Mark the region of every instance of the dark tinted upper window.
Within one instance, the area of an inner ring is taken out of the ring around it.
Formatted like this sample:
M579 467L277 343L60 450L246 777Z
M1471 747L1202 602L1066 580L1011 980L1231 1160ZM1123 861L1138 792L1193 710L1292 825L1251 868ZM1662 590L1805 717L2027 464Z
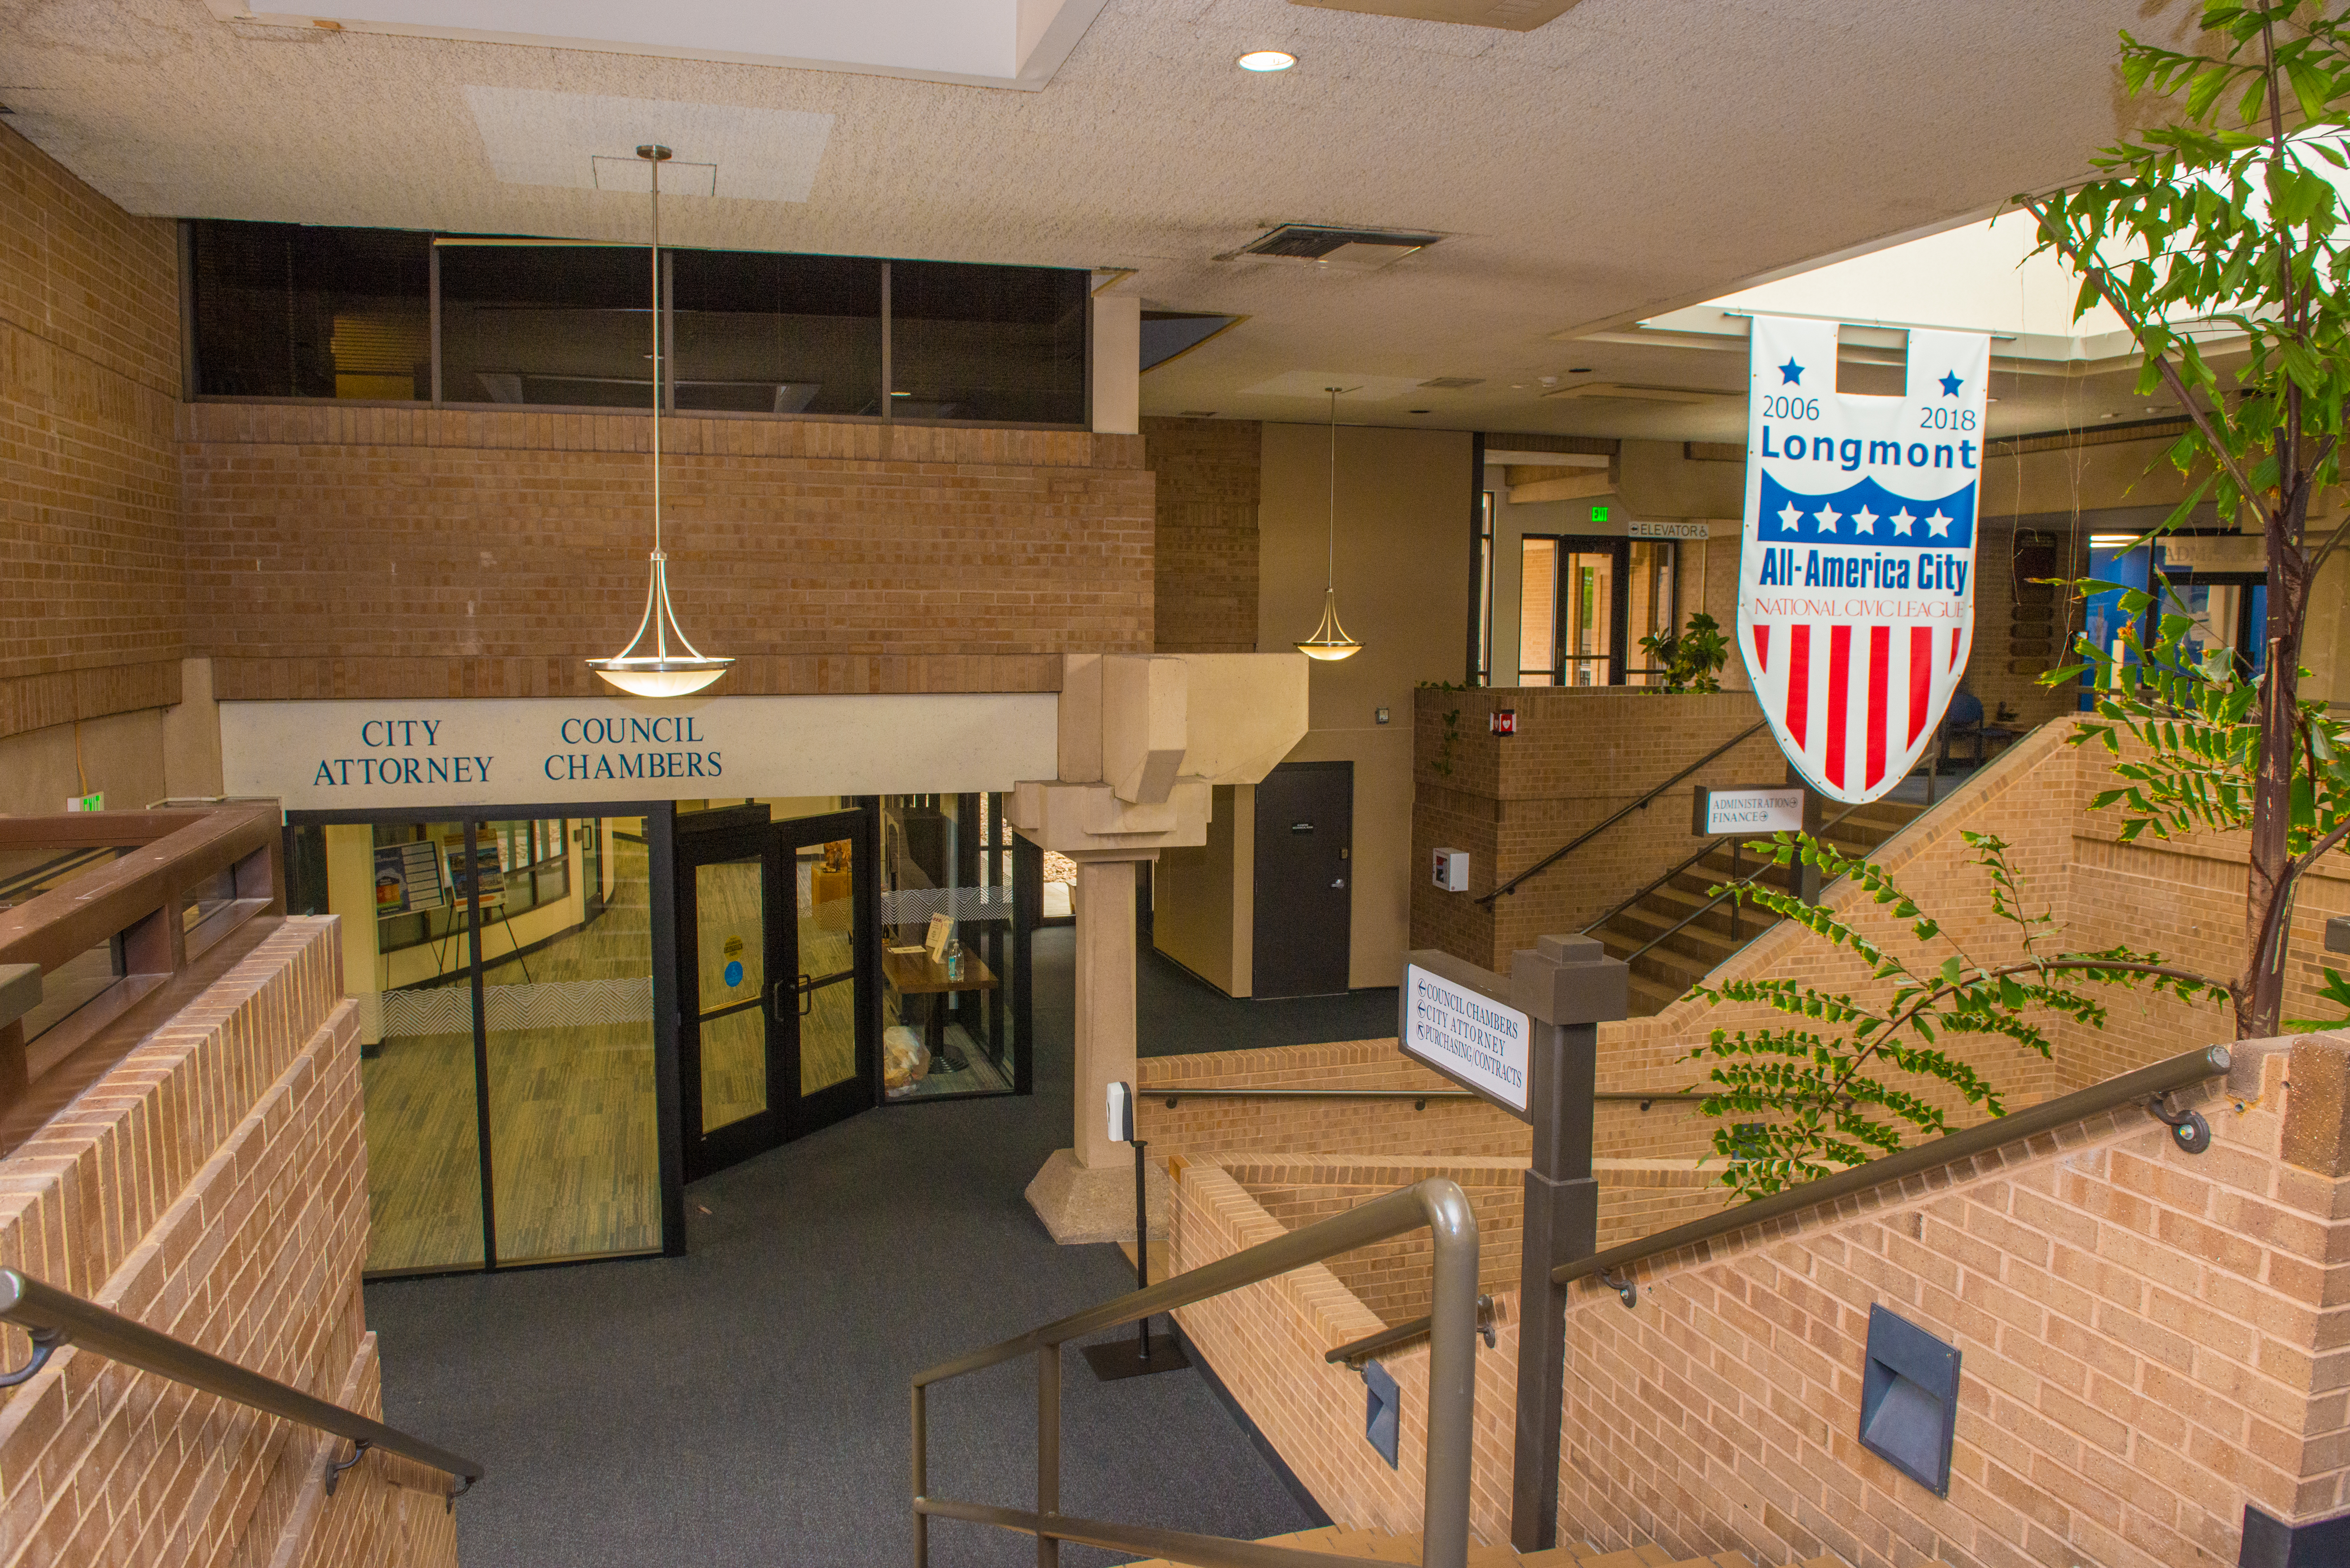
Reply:
M430 398L429 236L397 231L217 222L193 225L192 282L197 392L211 395L417 400Z
M650 408L652 369L650 252L636 247L454 244L441 246L442 400L449 402Z
M881 262L867 258L691 251L671 252L674 322L673 399L676 409L874 415L881 413Z
M1087 273L1063 269L897 261L890 268L891 357L897 417L1077 424L1086 420Z

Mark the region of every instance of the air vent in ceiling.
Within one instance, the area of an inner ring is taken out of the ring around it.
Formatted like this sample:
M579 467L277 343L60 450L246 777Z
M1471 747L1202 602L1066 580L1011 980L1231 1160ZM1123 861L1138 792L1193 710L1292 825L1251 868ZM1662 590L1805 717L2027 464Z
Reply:
M1483 378L1445 377L1422 381L1419 385L1422 389L1441 389L1445 390L1462 389L1483 383Z
M1292 0L1292 3L1371 15L1524 31L1535 29L1574 6L1577 0Z
M1423 232L1287 223L1274 229L1229 255L1301 261L1359 270L1379 269L1439 241L1442 235Z
M1680 405L1702 404L1735 395L1709 389L1637 385L1609 382L1586 382L1558 389L1544 395L1547 398L1599 400L1619 400Z

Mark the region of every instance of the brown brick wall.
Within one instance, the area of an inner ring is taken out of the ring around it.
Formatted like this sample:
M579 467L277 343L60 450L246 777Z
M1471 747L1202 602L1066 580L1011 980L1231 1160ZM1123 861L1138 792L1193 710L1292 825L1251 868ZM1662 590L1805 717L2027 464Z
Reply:
M181 389L176 237L170 221L130 217L13 131L0 127L0 535L9 542L0 562L0 734L176 701L184 620L180 570L180 482L172 450L172 407Z
M368 1223L356 1011L341 995L340 945L331 919L289 919L244 960L0 1166L0 1262L278 1380L374 1414L380 1408L373 1336L366 1333L359 1278ZM35 1377L0 1397L0 1564L125 1563L156 1567L272 1561L343 1568L364 1563L454 1568L453 1524L443 1506L448 1479L373 1454L347 1476L331 1507L320 1507L319 1466L328 1444L318 1434L68 1347ZM29 1351L24 1334L0 1332L0 1357L19 1366Z
M1680 696L1618 689L1419 690L1415 708L1411 942L1505 971L1511 951L1531 948L1538 934L1576 930L1700 846L1690 828L1694 788L1780 783L1786 767L1767 731L1742 745L1489 908L1476 900L1760 720L1760 710L1745 692ZM1451 894L1435 888L1423 870L1438 846L1466 850L1471 856L1470 891ZM1516 710L1516 733L1503 739L1490 733L1489 715L1501 707Z
M582 693L595 689L584 658L619 651L642 613L650 523L649 421L629 416L208 403L182 410L193 642L218 660L218 696L501 696ZM671 585L685 630L702 649L737 657L727 691L1055 690L1065 650L1147 651L1151 642L1151 485L1138 437L681 417L664 420L664 498Z
M1655 1541L1676 1559L1733 1550L1767 1563L1831 1553L1856 1568L2198 1568L2235 1562L2247 1503L2292 1523L2331 1515L2350 1502L2350 1368L2337 1364L2350 1310L2343 1084L2350 1079L2350 1035L2299 1042L2243 1044L2225 1094L2194 1093L2216 1134L2209 1152L2191 1156L2132 1106L1856 1198L1638 1265L1638 1306L1590 1281L1575 1287L1569 1307L1559 1539L1607 1550ZM1182 1325L1249 1414L1340 1524L1411 1531L1425 1465L1426 1346L1399 1347L1380 1358L1403 1390L1402 1465L1390 1471L1360 1438L1360 1382L1331 1376L1321 1353L1377 1328L1378 1318L1330 1270L1317 1267L1182 1310ZM1856 1442L1867 1317L1879 1303L1958 1345L1964 1373L1948 1500L1904 1478ZM1506 1534L1517 1313L1504 1295L1497 1346L1477 1351L1471 1531L1489 1542ZM1177 1267L1191 1269L1281 1232L1280 1225L1219 1162L1191 1161L1178 1171L1173 1241Z
M1155 648L1158 652L1251 652L1258 647L1258 517L1262 462L1262 427L1258 421L1145 418L1141 422L1146 465L1156 477Z

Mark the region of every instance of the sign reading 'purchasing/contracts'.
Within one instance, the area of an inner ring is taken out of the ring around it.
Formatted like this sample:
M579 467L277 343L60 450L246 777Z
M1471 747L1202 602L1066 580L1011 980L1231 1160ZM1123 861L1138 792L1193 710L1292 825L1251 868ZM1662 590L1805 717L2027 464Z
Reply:
M1523 1116L1529 1106L1530 1021L1526 1013L1492 998L1471 985L1411 962L1406 966L1402 993L1401 1045L1405 1052L1468 1088Z

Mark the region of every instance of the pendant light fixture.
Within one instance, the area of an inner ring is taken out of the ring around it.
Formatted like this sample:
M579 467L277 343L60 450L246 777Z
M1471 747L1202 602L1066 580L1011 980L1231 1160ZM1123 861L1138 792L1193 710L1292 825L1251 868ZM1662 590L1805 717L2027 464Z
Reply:
M700 655L677 624L666 581L666 557L661 548L660 473L660 431L662 374L659 235L659 171L660 162L672 157L669 147L650 144L637 147L637 155L648 162L651 182L653 545L646 609L634 639L619 655L586 661L605 680L633 696L674 697L696 691L718 680L733 659ZM641 651L650 633L651 650Z
M1332 387L1325 389L1330 394L1329 457L1329 542L1326 570L1326 598L1322 618L1312 637L1295 645L1299 651L1316 660L1334 661L1349 658L1364 646L1347 635L1337 617L1335 591L1336 454L1336 399L1342 389Z

